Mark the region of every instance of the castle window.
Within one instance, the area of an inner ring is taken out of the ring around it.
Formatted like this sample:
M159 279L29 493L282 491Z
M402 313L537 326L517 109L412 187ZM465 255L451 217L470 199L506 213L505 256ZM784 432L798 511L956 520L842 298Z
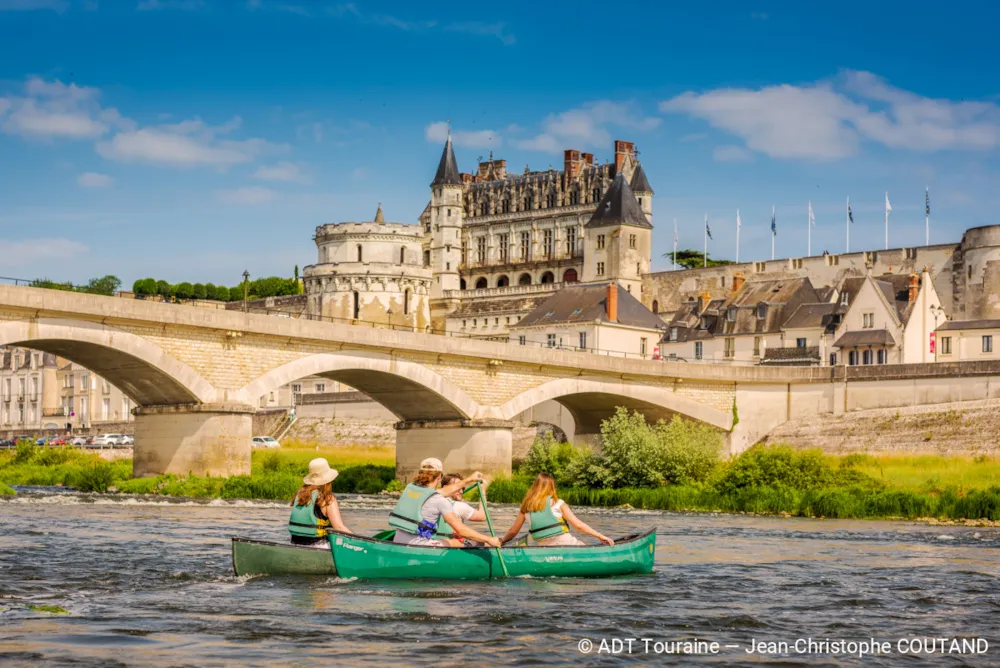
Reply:
M521 232L520 237L520 258L522 261L526 261L530 259L530 245L531 241L530 236L530 232Z
M485 200L483 203L482 201L480 213L483 217L484 216L488 215L488 204Z
M570 205L578 205L579 196L576 191L571 191L569 194Z
M576 227L571 227L566 229L566 254L569 256L574 256L576 249Z
M481 277L476 281L475 288L478 289L484 289L488 287L488 283L486 277Z
M600 250L605 248L605 235L598 235L597 238L597 249Z
M641 263L637 263L636 268L636 272L637 276L640 276L641 274Z
M531 285L532 282L531 275L527 273L523 273L519 278L518 283L520 285Z
M505 198L502 202L502 212L507 214L510 210L510 200Z
M555 207L555 196L552 192L546 196L546 207L551 208Z
M405 264L406 260L406 251L405 247L401 247L400 250L400 264Z
M480 264L484 264L486 260L487 248L487 240L485 236L477 237L477 260Z
M446 210L446 217L449 218L451 217L452 210L449 208L447 209Z
M404 291L404 305L403 303L404 311L404 315L408 315L409 313L410 292L409 288Z
M353 319L357 320L359 318L360 310L360 305L359 294L356 290L353 293Z
M630 234L629 241L629 247L633 249L637 248L636 247L637 235L633 234Z
M659 305L657 300L653 300L652 305L652 311L655 315L659 313Z
M499 259L501 264L507 264L509 257L509 235L505 234L499 235Z
M357 245L357 262L362 262L363 260L363 256L362 245L358 244L360 245Z
M423 263L424 267L429 267L431 262L431 255L429 249L428 251L424 251L423 255L424 259Z
M501 275L497 280L497 287L505 287L509 286L509 278L505 275Z
M601 191L599 188L595 188L592 193L592 201L594 202L598 202L601 198Z
M542 275L541 280L541 284L547 284L554 283L554 275L552 272L548 271Z
M597 269L596 274L599 276L603 276L604 274L605 263L603 262L598 262L597 265Z
M543 231L543 251L546 258L551 258L553 254L553 231L551 229Z
M641 197L639 197L638 200L638 202L641 208L643 202L643 198Z

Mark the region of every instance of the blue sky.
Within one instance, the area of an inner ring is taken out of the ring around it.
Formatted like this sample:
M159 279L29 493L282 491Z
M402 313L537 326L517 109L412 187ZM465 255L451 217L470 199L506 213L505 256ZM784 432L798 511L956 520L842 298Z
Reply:
M844 251L844 200L850 195L856 221L851 233L853 249L882 247L884 192L892 200L891 246L923 244L924 187L931 187L932 243L958 240L965 228L993 223L1000 206L1000 45L994 33L1000 10L988 3L842 2L828 10L797 2L636 3L402 3L241 0L0 0L0 275L79 281L112 272L128 285L139 276L235 284L245 268L255 275L283 274L314 262L313 228L327 222L370 219L380 201L389 220L414 224L426 201L449 118L463 172L492 150L511 169L561 167L564 148L592 151L600 161L612 157L612 139L635 140L654 190L654 268L668 268L674 216L678 219L681 247L701 248L703 215L709 215L714 236L712 255L733 258L736 209L743 220L740 260L770 258L770 207L777 207L777 256L805 255L808 200L816 213L812 253Z

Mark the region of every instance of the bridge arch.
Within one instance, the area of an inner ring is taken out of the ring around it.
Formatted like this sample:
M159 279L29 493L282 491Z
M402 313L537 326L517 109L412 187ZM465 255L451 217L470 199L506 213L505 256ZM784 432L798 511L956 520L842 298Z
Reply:
M189 366L177 360L151 341L114 327L91 321L54 318L43 318L35 320L10 321L0 324L0 345L13 345L51 353L79 364L104 378L120 389L140 406L210 403L216 399L216 389Z
M650 420L669 419L676 414L706 423L726 431L732 428L732 414L678 395L670 389L647 385L635 384L619 381L603 381L576 377L553 380L524 392L505 403L499 409L503 419L510 419L544 401L553 400L563 405L573 416L578 434L599 434L601 421L613 415L617 407L621 406L641 412Z
M238 400L255 405L259 398L290 382L309 376L319 376L343 383L363 392L403 420L464 420L476 417L480 406L462 390L430 369L417 363L397 359L381 353L357 351L337 353L318 353L304 357L271 370L237 391Z

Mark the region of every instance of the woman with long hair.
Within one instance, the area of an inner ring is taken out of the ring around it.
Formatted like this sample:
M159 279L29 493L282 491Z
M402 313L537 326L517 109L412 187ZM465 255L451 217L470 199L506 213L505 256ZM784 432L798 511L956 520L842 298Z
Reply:
M614 545L614 541L605 536L577 518L565 501L558 499L555 482L552 476L545 474L539 474L527 492L514 523L501 540L504 544L515 538L527 519L529 528L529 536L537 541L538 546L582 546L586 544L568 532L570 526L579 532L596 538L606 545Z
M332 484L340 472L331 468L325 458L316 458L309 462L309 471L303 480L303 485L296 493L291 503L292 509L288 525L292 544L327 547L327 527L345 533L352 533L343 522L337 501L332 491Z
M390 514L389 525L396 529L393 541L401 544L447 547L461 547L464 543L451 535L496 547L500 546L500 539L482 534L466 526L455 512L449 497L469 484L483 477L477 472L465 479L440 487L443 476L443 465L439 459L427 458L421 462L420 469L412 482L405 487L395 508ZM447 535L442 529L445 524L451 531Z

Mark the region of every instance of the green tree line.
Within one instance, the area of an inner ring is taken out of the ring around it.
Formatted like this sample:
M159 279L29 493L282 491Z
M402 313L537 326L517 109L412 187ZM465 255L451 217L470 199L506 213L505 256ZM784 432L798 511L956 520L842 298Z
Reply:
M221 301L238 301L244 298L244 284L231 287L209 283L198 283L182 282L173 284L161 279L145 278L134 281L133 291L136 295L145 297L158 295L166 299L176 298L181 300L194 299L209 299ZM259 298L300 294L301 287L297 279L272 276L249 281L249 298L254 299Z
M117 292L121 285L120 279L113 275L106 275L102 277L92 279L85 285L74 285L68 282L58 282L45 278L31 280L30 287L34 287L112 296Z

